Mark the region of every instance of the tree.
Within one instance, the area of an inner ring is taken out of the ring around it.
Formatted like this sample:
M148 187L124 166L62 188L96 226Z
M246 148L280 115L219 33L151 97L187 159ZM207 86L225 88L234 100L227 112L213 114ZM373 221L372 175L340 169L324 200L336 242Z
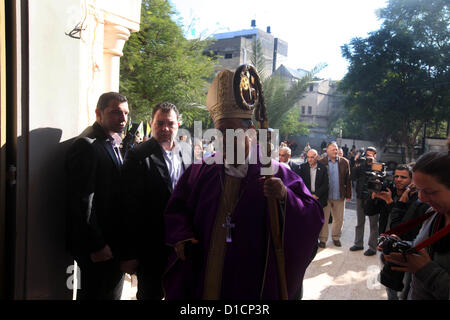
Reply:
M173 20L174 12L168 0L142 0L142 6L140 31L131 35L124 48L124 55L121 61L120 91L128 97L133 120L150 120L152 109L158 102L167 101L175 103L182 113L184 125L191 128L194 119L209 121L209 114L203 107L197 107L205 104L207 86L208 80L213 79L215 62L213 58L203 54L210 42L198 39L188 40L183 35L182 27Z
M277 75L273 75L263 80L263 87L269 121L272 128L282 128L289 131L282 133L287 135L296 133L305 134L309 132L307 125L299 120L300 116L298 108L296 108L296 103L302 98L303 98L307 88L312 79L311 73L295 82L291 83L286 79L284 79ZM295 114L299 115L296 119L292 116Z
M450 60L450 12L447 0L390 0L386 8L380 10L380 16L384 21L380 29L370 34L368 38L355 38L341 48L343 55L350 63L348 72L340 84L340 90L347 94L345 105L349 112L346 120L357 124L364 131L359 134L382 143L389 140L405 146L410 159L413 159L413 148L416 143L425 123L450 118L449 98L450 78L449 70Z
M309 130L304 123L299 121L301 115L299 108L293 108L288 112L287 112L283 119L279 128L281 138L282 137L287 137L292 134L296 134L305 135L309 133Z
M266 61L263 54L261 41L255 37L253 42L252 43L252 49L250 59L251 63L255 68L260 76L261 79L266 79L267 77L266 72L267 74L266 65Z

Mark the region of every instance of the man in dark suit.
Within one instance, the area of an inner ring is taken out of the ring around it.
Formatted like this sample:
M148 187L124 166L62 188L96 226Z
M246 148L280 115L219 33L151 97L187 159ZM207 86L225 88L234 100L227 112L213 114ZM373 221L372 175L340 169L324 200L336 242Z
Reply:
M77 299L106 299L119 300L121 297L124 275L120 270L117 258L117 250L119 242L118 233L117 206L119 197L120 169L122 160L119 149L120 141L119 133L125 128L129 111L126 97L115 92L101 94L96 109L96 122L85 130L75 139L66 156L66 168L68 185L67 238L68 249L80 267L81 273L81 285L77 294Z
M300 164L298 164L291 160L291 149L288 147L281 147L279 151L279 159L280 163L281 163L299 175L300 173Z
M317 199L322 207L323 208L327 206L328 192L329 183L328 178L328 174L326 166L318 162L319 155L316 149L310 149L307 153L306 157L307 161L299 166L298 171L296 171L312 194L315 199ZM315 247L312 255L310 259L310 264L314 259L318 249L318 242ZM297 296L298 299L301 299L303 295L302 286L301 286Z
M175 140L179 125L179 113L175 105L164 101L153 108L151 127L152 138L140 144L127 152L122 170L122 199L124 207L122 220L124 229L121 253L121 264L122 270L130 274L137 273L138 283L137 298L141 300L159 300L163 299L162 276L168 261L169 247L165 245L165 241L163 213L173 190L185 167L180 146Z
M328 174L326 166L318 162L318 152L314 149L310 149L307 153L307 162L303 163L300 167L300 176L303 180L305 184L312 193L313 197L317 199L323 208L327 206L329 181L328 180Z

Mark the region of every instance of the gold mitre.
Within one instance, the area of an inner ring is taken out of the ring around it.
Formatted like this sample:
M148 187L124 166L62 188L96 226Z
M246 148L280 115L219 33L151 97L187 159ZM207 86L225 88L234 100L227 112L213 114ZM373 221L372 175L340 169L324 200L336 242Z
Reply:
M227 69L224 69L219 72L213 81L210 87L207 95L206 104L212 119L214 123L220 119L227 118L234 118L251 119L253 111L251 110L246 110L238 106L235 97L233 85L234 72Z

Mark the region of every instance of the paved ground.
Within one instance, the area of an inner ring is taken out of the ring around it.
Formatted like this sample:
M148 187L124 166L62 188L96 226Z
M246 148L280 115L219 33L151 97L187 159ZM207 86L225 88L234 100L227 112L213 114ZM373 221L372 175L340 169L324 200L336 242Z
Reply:
M303 285L304 287L303 300L387 300L385 288L377 280L377 276L380 269L379 255L368 257L364 256L362 251L352 252L348 250L353 244L356 221L355 201L347 203L344 218L344 226L341 241L343 247L336 247L330 239L326 248L319 250L314 260L309 267L306 272ZM134 300L136 292L136 280L131 281L131 278L127 275L124 287L122 298L124 300ZM367 220L365 232L365 246L367 243L369 229Z
M137 284L137 279L135 275L131 276L127 274L126 274L121 300L136 300Z
M335 247L331 239L327 243L327 247L319 250L314 260L306 271L303 284L304 288L303 300L387 300L385 288L378 282L377 277L380 270L379 254L368 257L363 255L363 251L350 252L349 249L353 244L355 232L356 218L355 202L352 201L346 205L344 217L344 223L341 241L343 247ZM367 246L369 231L368 221L367 220L364 237L365 239L364 245Z

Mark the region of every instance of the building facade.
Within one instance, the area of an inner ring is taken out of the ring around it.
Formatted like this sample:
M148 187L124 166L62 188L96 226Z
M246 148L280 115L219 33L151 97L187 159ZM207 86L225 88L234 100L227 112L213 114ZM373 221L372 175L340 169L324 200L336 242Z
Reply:
M341 100L340 96L336 91L337 81L329 80L318 80L310 83L305 94L304 98L297 102L297 106L300 110L301 118L300 120L311 125L310 133L328 134L329 130L329 124L330 116L341 106Z
M253 45L255 40L259 40L261 44L263 57L265 61L265 66L266 76L270 76L280 65L286 61L288 53L288 44L287 42L273 36L269 26L265 31L257 29L253 19L252 24L254 28L230 32L214 34L215 42L209 49L219 57L218 70L225 68L232 70L243 64L250 63L253 50Z
M322 141L336 140L339 136L338 128L330 130L329 126L331 118L335 112L337 112L342 105L342 97L337 91L337 81L331 80L326 80L322 79L313 81L309 84L303 98L296 103L296 106L299 110L300 116L299 120L307 124L310 131L307 136L297 136L291 138L299 145L304 145L308 143L315 148L319 148ZM290 68L282 64L274 73L291 82L299 80L309 72L302 69L296 69Z

